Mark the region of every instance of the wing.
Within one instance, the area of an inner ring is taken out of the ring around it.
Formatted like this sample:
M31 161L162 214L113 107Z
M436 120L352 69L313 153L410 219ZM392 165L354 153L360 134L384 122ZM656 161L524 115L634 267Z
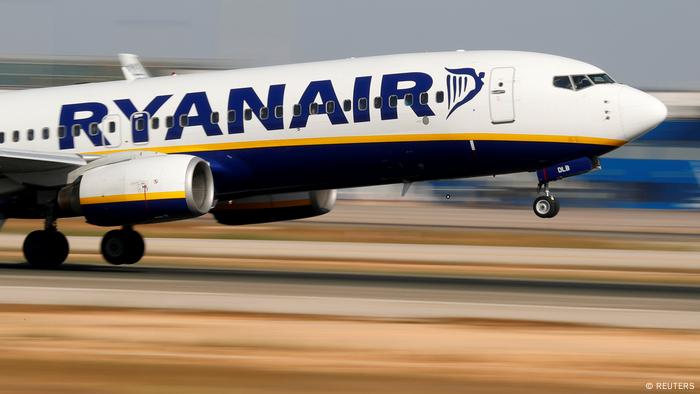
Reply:
M0 169L3 173L10 172L28 172L52 170L68 167L75 168L85 165L88 161L80 155L71 153L52 153L32 151L5 149L0 149Z
M53 153L7 149L0 149L0 173L4 176L18 183L49 187L64 185L70 172L87 164L91 158L86 158L80 155L71 153Z

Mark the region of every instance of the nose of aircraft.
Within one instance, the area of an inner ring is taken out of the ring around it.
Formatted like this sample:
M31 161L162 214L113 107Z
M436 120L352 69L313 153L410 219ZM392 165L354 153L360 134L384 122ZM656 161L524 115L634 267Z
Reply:
M634 140L655 127L666 119L667 113L667 108L660 100L646 93L628 86L622 85L619 98L620 116L624 138L628 141Z

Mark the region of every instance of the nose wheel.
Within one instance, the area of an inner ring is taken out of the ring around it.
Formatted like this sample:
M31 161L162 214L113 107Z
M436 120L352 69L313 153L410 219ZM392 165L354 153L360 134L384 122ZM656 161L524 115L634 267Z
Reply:
M115 265L129 265L137 263L143 257L145 250L145 246L144 241L141 235L130 227L126 227L118 230L112 230L106 233L103 238L101 244L101 251L103 256L108 263Z
M536 215L541 218L551 218L555 217L558 213L560 208L559 201L549 192L548 184L543 184L545 185L540 185L539 190L540 192L544 188L544 194L537 197L534 201L533 206L533 210Z

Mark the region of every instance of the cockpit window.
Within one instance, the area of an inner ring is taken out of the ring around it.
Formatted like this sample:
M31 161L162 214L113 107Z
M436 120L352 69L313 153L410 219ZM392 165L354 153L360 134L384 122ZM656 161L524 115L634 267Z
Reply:
M576 90L580 90L589 87L593 85L593 82L585 75L575 75L571 77L573 81L575 86L576 86Z
M593 74L588 76L592 81L595 84L608 84L615 83L615 82L609 75L605 74Z
M616 82L607 74L602 73L600 74L578 75L568 76L555 76L553 79L553 85L558 88L573 90L580 90L594 85L603 84L612 84Z
M569 76L555 76L553 80L553 84L555 87L573 90L573 85Z

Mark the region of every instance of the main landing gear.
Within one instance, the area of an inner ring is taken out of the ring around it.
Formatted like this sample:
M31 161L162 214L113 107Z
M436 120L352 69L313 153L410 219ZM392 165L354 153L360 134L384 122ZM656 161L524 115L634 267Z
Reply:
M534 201L533 206L533 210L536 215L541 218L551 218L555 217L558 213L560 208L559 202L550 192L548 187L548 183L541 183L538 187L538 193L541 193L544 189L544 194L537 197Z
M44 230L37 230L30 233L25 239L23 246L23 252L26 259L29 264L34 267L44 269L49 269L58 267L64 262L68 255L69 251L69 245L65 236L57 230L55 220L49 215L45 220Z
M33 267L43 269L53 269L59 267L66 259L69 253L69 245L65 236L57 230L54 218L47 217L44 230L38 230L30 233L25 239L23 246L24 255L28 263ZM145 251L144 241L141 235L129 226L126 226L122 229L109 231L103 238L101 244L101 252L106 261L114 265L128 265L137 263L143 256Z
M130 226L126 226L122 229L116 230L112 230L105 234L101 243L101 251L103 256L108 263L115 265L129 265L137 263L143 257L145 250L145 245L142 236Z

